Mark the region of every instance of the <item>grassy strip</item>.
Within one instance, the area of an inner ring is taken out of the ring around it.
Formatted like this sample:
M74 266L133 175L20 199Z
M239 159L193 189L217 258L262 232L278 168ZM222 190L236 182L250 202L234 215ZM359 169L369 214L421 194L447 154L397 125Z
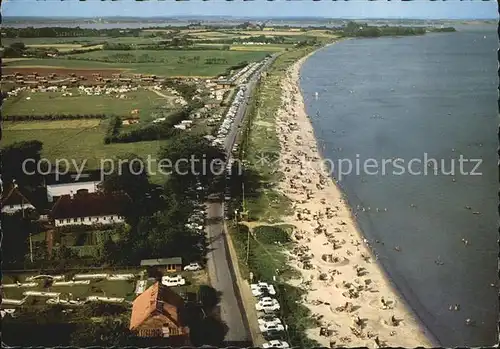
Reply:
M241 224L231 224L228 229L238 255L240 269L246 278L252 271L254 283L258 280L262 281L271 282L276 286L278 299L281 306L281 318L288 327L285 338L292 347L299 346L303 348L319 347L318 343L306 337L305 331L310 327L318 325L311 317L309 309L301 303L304 291L285 282L296 275L296 271L287 266L287 259L283 250L291 245L289 233L294 228L288 225L259 226L250 233L248 226Z
M233 223L229 230L240 260L240 269L247 279L251 271L255 280L274 282L281 307L281 317L288 326L286 337L291 346L309 347L319 347L318 343L308 338L306 334L306 329L318 325L312 318L309 309L301 303L304 291L285 282L298 273L288 266L285 250L291 247L290 233L294 227L285 225L267 225L263 222L275 223L280 221L280 217L291 213L291 201L275 188L282 175L278 170L277 160L280 152L280 146L276 131L276 116L281 104L281 82L289 66L318 47L308 46L287 51L279 56L259 83L253 99L249 105L248 116L243 127L242 138L239 156L245 160L246 172L252 174L245 179L245 186L254 189L250 192L245 192L245 204L248 220L261 222L265 225L257 225L250 231L247 225ZM252 183L248 183L250 176ZM251 226L255 225L252 221Z
M276 191L275 187L282 175L278 170L277 160L280 152L280 147L276 132L275 118L281 103L281 81L285 74L286 69L293 63L313 50L315 47L304 47L304 48L288 51L279 56L267 72L260 82L250 106L250 115L244 127L244 140L242 144L242 156L245 160L250 171L258 174L259 180L261 184L256 193L248 193L247 207L249 220L256 220L274 223L282 216L291 214L291 202L286 196Z

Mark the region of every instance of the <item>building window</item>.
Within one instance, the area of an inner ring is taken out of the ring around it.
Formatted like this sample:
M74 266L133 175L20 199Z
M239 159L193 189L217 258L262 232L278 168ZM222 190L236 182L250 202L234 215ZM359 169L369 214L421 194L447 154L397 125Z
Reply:
M66 219L66 223L70 223L70 219Z
M10 205L10 208L13 209L14 207L14 205Z
M83 222L84 220L84 218L80 217L80 222Z
M77 218L73 218L73 222L77 222Z

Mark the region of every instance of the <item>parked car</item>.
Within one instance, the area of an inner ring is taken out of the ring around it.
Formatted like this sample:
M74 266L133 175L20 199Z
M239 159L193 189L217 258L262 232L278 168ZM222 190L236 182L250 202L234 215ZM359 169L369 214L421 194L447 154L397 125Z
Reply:
M288 348L290 347L288 343L284 341L276 340L272 340L268 342L263 344L263 348Z
M163 276L162 279L162 284L169 287L172 287L185 285L186 281L185 280L182 276L178 275L174 275L172 276Z
M197 271L202 269L202 268L199 263L198 263L194 262L196 263L191 263L185 266L184 269L186 271Z
M252 293L255 297L259 297L263 295L269 295L274 296L276 293L274 286L266 283L264 282L259 282L256 284L251 284L251 289Z
M267 297L263 297L255 306L256 310L259 311L275 311L280 310L280 306L277 300L273 298Z
M259 328L262 333L269 332L280 332L285 330L285 327L281 324L279 324L271 322L267 322L263 324L259 324Z
M282 323L281 319L280 319L273 314L271 315L265 315L261 317L258 318L258 322L259 326L267 323L282 324Z

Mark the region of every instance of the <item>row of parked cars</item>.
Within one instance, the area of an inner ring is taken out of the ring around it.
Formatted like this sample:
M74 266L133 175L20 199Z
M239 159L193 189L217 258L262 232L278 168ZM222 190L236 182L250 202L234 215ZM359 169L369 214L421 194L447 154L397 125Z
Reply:
M270 58L266 58L261 62L251 66L241 77L241 82L245 83L249 81L252 75L266 63L269 59Z
M279 303L275 297L276 295L276 291L273 285L263 282L259 282L251 285L251 291L257 300L255 307L259 314L258 321L259 329L263 336L269 342L263 343L263 348L290 348L289 344L283 340L287 327L279 317L278 314L281 308Z
M218 133L216 137L212 142L212 146L224 146L224 142L231 128L235 118L237 112L244 98L244 93L246 86L242 85L244 86L240 86L234 100L229 109L220 127L219 128Z
M200 206L195 208L192 214L188 219L188 222L184 225L188 228L191 229L196 230L201 233L204 231L205 221L206 216L205 209L203 205L198 205ZM199 187L200 191L204 189L203 188Z

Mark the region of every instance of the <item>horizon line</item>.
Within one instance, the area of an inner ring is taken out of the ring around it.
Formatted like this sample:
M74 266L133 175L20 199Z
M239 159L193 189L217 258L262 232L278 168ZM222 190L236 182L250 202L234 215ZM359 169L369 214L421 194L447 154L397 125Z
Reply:
M460 18L436 18L414 17L360 17L354 16L332 17L316 16L312 15L308 16L284 16L280 17L255 15L251 16L216 15L183 15L161 16L95 16L91 17L85 16L59 16L55 15L47 16L43 15L37 16L18 16L2 15L2 19L13 19L17 18L22 19L28 19L32 18L43 19L87 19L91 20L100 19L110 19L114 18L133 19L173 19L180 18L189 19L212 18L252 19L266 19L273 20L294 19L303 20L307 19L324 20L341 20L352 19L375 20L411 20L434 21L462 21L467 20L484 21L499 20L498 16L487 18L482 17L480 18L468 17Z

